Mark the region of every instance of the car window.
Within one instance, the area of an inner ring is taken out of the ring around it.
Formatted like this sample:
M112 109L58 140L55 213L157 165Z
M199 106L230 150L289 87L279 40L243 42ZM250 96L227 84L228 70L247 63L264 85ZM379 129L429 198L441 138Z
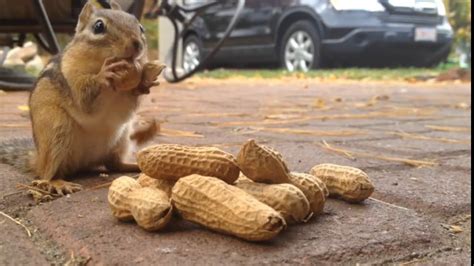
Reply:
M408 8L416 6L415 5L415 0L389 0L390 5L396 6L399 7L408 7Z
M378 0L360 0L356 1L350 0L331 0L332 5L333 5L336 10L356 10L361 9L373 11L381 11L383 10Z
M423 1L417 0L388 0L389 4L393 6L400 7L413 8L417 7L422 8L436 8L437 5L435 1L433 0L421 0Z

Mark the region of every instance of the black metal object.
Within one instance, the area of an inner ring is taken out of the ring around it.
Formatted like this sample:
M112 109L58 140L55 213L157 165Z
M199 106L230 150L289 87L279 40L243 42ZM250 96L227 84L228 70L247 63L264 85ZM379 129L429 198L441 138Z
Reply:
M25 90L29 90L35 82L36 78L23 72L17 71L7 68L0 68L0 88L6 90L12 91Z
M60 48L50 20L48 16L44 7L43 0L33 0L32 3L33 3L37 18L42 29L42 32L35 34L36 39L38 40L45 50L52 54L56 54L60 52Z
M171 4L167 1L163 0L161 4L158 15L165 16L170 20L173 26L175 34L174 35L174 42L171 51L170 50L172 57L171 68L173 79L166 79L172 83L176 83L185 80L204 68L210 60L220 49L236 25L239 19L246 2L246 0L238 0L234 15L225 32L209 54L203 59L195 69L181 76L177 75L177 61L179 40L181 39L191 25L193 21L207 9L226 1L227 0L215 1L192 8L185 8L175 3ZM177 21L182 24L183 28L180 33ZM192 14L189 19L188 14Z

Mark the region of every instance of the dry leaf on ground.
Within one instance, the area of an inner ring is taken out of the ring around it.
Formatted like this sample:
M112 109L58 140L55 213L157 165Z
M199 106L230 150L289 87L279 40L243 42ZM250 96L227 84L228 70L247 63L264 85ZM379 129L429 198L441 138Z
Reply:
M178 137L189 137L200 138L204 138L204 136L200 134L198 134L194 132L189 131L185 131L173 129L162 128L158 135L159 136Z
M469 127L454 127L448 126L430 125L425 125L425 127L430 129L438 131L455 132L470 132L471 130L471 128Z

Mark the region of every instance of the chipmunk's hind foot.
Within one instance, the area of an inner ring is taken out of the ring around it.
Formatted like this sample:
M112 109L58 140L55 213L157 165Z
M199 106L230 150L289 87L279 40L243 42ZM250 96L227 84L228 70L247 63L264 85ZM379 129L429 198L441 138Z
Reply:
M52 196L63 196L65 195L74 193L82 190L82 186L79 184L74 183L65 181L60 179L56 179L58 180L36 180L32 181L32 185L44 191L51 193Z

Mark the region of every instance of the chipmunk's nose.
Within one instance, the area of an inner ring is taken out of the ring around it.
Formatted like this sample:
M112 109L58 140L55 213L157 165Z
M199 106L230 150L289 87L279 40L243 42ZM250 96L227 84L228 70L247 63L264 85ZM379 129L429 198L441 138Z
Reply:
M136 58L137 57L142 53L143 47L142 43L137 39L133 38L134 39L131 39L127 47L126 48L126 57L132 57Z
M142 45L137 39L133 39L132 41L132 45L136 52L139 53L140 53L142 49Z

